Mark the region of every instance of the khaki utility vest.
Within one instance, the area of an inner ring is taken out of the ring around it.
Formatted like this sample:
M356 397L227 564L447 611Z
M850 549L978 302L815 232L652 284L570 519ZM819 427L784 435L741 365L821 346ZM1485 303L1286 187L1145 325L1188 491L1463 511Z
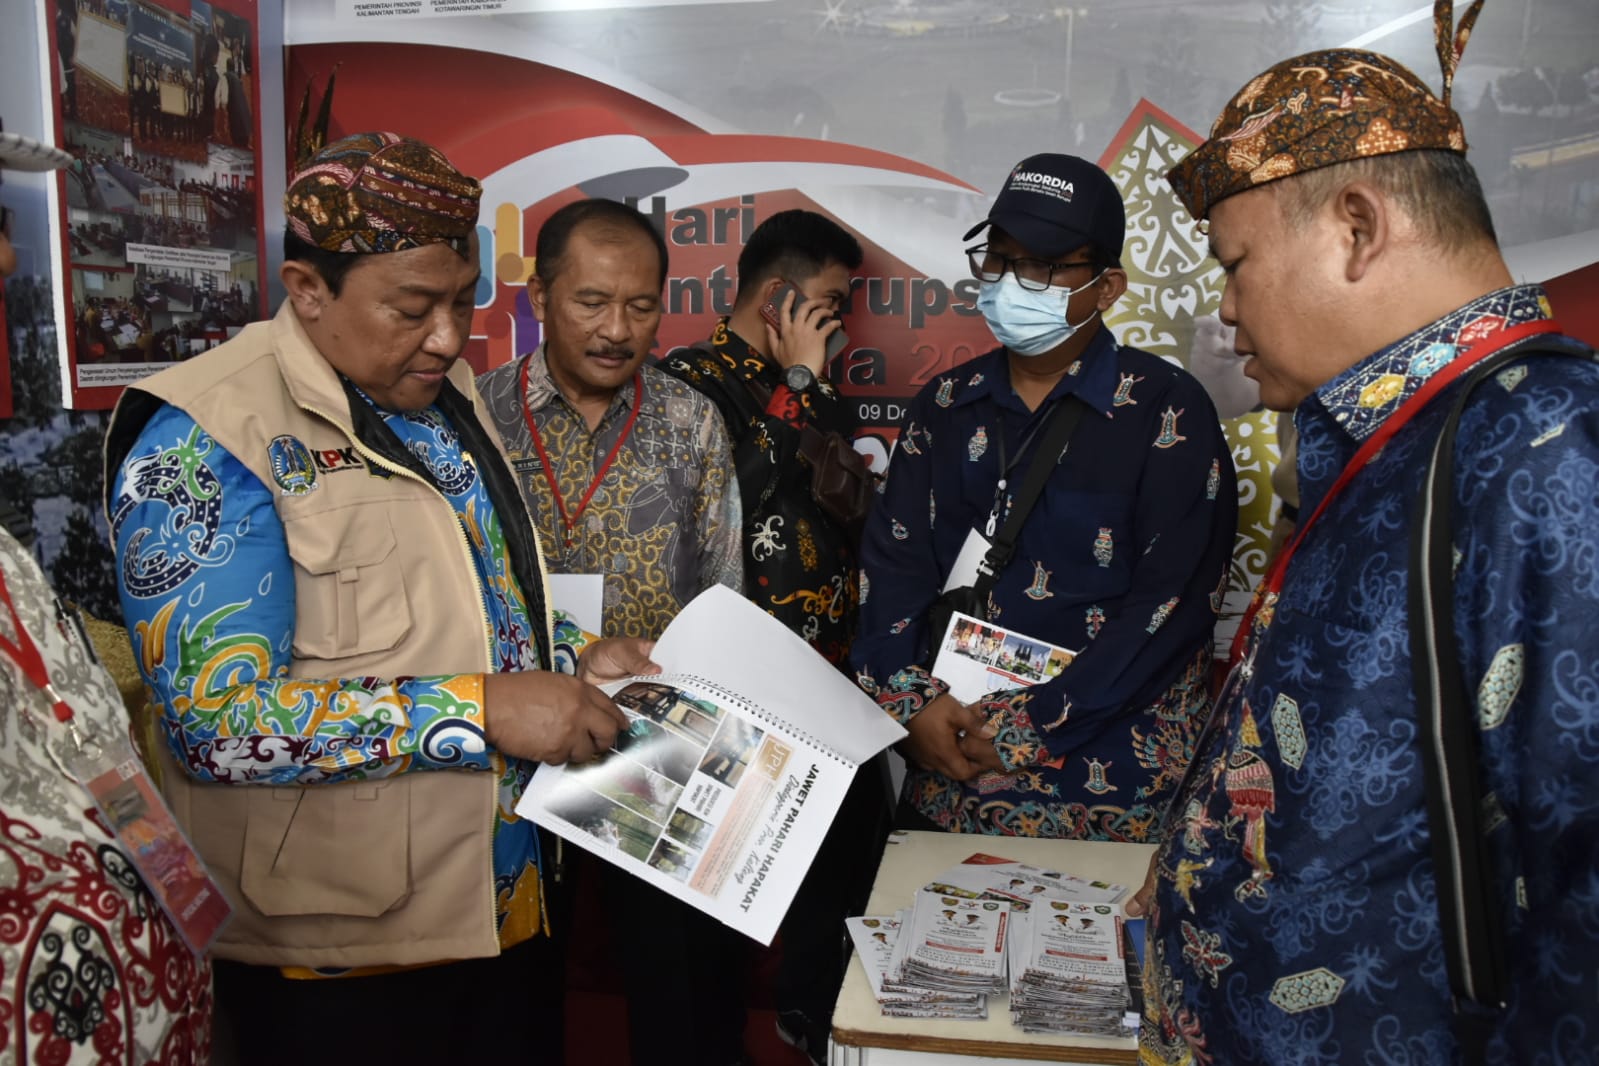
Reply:
M107 492L136 435L163 401L182 410L272 490L293 565L296 605L291 676L319 679L489 673L496 669L491 633L471 547L451 505L427 480L384 457L357 437L345 388L285 303L272 321L253 324L219 348L143 380L125 392L107 431ZM413 771L374 781L288 787L199 783L179 769L163 743L163 789L178 818L236 910L213 950L217 957L258 964L322 967L405 965L493 955L499 952L491 845L497 810L496 773L472 771ZM478 397L470 368L459 360L447 375L492 444L493 456L473 454L485 476L491 463L504 469L503 448ZM518 508L501 519L526 525L538 571L526 593L531 615L544 621L542 660L547 667L552 640L537 539L511 484Z

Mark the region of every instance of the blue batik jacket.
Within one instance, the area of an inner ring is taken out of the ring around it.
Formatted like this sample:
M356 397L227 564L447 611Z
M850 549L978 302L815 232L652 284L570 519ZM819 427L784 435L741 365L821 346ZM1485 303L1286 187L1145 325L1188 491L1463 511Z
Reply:
M1147 1063L1448 1063L1458 1059L1435 893L1408 637L1408 550L1414 497L1458 381L1409 421L1329 506L1296 553L1245 669L1224 690L1209 739L1200 745L1161 853L1146 956L1142 1060ZM1510 952L1512 993L1487 1049L1487 1062L1593 1063L1599 1034L1599 558L1599 367L1582 358L1534 357L1516 362L1477 388L1458 436L1453 522L1455 615L1464 679L1475 700L1489 845ZM1319 389L1296 411L1302 513L1311 514L1364 439L1460 350L1509 326L1549 316L1541 289L1525 285L1491 293L1360 362Z

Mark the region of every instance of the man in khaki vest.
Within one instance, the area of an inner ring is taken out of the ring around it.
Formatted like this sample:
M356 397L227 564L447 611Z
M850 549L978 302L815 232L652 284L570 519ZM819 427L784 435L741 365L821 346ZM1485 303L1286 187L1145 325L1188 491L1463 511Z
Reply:
M220 348L145 380L124 394L107 433L107 483L122 602L140 667L159 704L170 757L164 780L175 811L232 901L236 915L215 946L218 1008L233 1026L244 1062L485 1061L503 1053L559 1060L560 964L546 937L536 829L512 812L536 762L581 761L609 748L624 716L592 683L652 669L643 640L594 641L550 614L537 538L467 366L461 362L479 277L476 225L480 187L427 144L379 132L332 143L304 163L286 195L285 302L272 321L252 325Z

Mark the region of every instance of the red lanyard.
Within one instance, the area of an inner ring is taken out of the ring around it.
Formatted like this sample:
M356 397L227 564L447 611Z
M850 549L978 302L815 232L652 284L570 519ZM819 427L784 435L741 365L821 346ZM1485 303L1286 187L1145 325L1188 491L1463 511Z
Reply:
M601 465L574 511L568 514L566 504L558 485L551 464L528 402L529 373L532 360L531 355L523 361L520 374L521 399L523 415L542 465L542 469L562 522L566 548L572 546L575 526L611 467L631 433L643 400L641 373L636 372L633 380L634 396L630 411L620 435Z
M60 723L70 723L74 716L72 709L53 687L41 653L20 620L7 587L3 572L0 572L0 599L5 605L17 635L15 643L0 634L0 649L17 664L29 681L51 701L53 715Z
M1543 320L1507 328L1483 340L1452 360L1426 382L1367 439L1345 467L1309 518L1302 523L1288 546L1279 554L1266 578L1257 589L1242 619L1231 648L1230 660L1234 665L1240 661L1257 617L1263 611L1267 614L1261 628L1268 625L1290 561L1309 531L1333 500L1403 426L1409 422L1436 395L1477 363L1511 344L1535 335L1561 332L1553 321Z

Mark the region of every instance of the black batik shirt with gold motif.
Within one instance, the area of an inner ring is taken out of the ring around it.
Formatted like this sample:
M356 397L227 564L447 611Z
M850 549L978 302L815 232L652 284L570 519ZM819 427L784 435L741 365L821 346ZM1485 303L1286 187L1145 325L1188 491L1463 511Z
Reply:
M797 394L784 385L780 368L749 347L722 319L710 339L711 352L701 348L679 349L660 362L660 368L692 385L715 403L727 425L743 507L745 595L802 637L831 662L845 670L856 623L858 592L855 554L847 532L820 510L810 494L811 468L799 455L801 431L807 423L823 433L835 431L850 439L856 428L851 410L833 386L824 380ZM763 408L747 386L753 380L771 392L771 400Z

